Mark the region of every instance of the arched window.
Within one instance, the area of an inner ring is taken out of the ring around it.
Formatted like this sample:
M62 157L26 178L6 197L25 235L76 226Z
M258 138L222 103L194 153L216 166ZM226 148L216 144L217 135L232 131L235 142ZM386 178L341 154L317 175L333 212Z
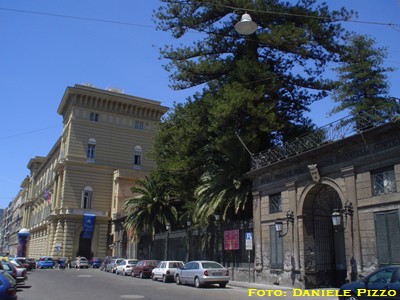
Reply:
M86 209L91 209L92 205L93 191L92 187L88 186L86 186L82 192L82 195L81 208Z
M87 155L86 153L87 161L90 162L95 162L96 148L96 140L94 138L90 138L88 141L87 150Z
M135 146L134 153L134 163L133 168L136 169L141 169L142 159L142 148L139 146Z

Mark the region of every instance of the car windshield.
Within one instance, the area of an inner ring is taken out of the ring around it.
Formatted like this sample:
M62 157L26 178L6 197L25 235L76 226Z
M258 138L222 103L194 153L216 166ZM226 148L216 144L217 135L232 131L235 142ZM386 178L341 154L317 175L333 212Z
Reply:
M223 268L223 266L217 263L213 262L204 262L206 263L202 263L203 268L207 269L218 268Z
M15 281L13 277L6 272L3 272L2 275L7 279L11 286L14 286L15 285Z
M157 261L146 261L146 265L149 266L157 266Z
M170 268L181 268L183 267L183 263L179 262L172 262L174 263L170 263Z

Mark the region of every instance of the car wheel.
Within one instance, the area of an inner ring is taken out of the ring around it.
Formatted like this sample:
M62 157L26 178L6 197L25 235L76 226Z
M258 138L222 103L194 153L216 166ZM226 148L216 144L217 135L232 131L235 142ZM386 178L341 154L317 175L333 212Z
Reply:
M182 284L180 280L180 276L178 275L176 275L175 280L175 281L177 285L181 285Z
M141 271L139 274L139 278L141 279L145 278L143 276L143 273Z
M221 288L225 288L227 284L228 283L219 283L219 287Z
M125 276L126 276L126 274L125 270L124 270L122 275Z
M162 278L163 283L166 283L167 282L167 278L164 274Z
M151 279L152 277L152 281L157 281L157 279L155 275L153 273Z
M195 277L194 281L194 285L196 288L200 288L201 287L201 283L200 282L199 277Z

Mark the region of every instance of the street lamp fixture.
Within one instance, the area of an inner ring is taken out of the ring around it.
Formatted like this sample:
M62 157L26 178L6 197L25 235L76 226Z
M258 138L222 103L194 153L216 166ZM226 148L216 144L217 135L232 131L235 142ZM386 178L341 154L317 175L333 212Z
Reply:
M283 237L288 233L289 229L289 223L291 223L293 227L294 219L294 215L293 211L289 210L288 210L284 219L277 219L275 222L275 227L276 231L278 234L279 238ZM283 234L282 235L283 228L283 224L285 220L287 224L287 228L285 233Z
M164 260L168 260L169 248L168 250L169 246L169 232L171 228L171 224L168 222L167 224L166 222L166 226L165 241L165 247Z
M187 217L186 221L187 229L186 246L187 249L186 254L186 261L187 263L190 259L190 227L192 223L192 222L190 218L191 217Z
M252 21L251 17L246 11L246 13L242 15L241 20L237 23L234 25L235 29L239 34L246 35L250 35L254 33L257 30L258 26L254 21Z
M345 230L347 225L347 216L350 216L351 221L353 217L354 211L352 203L347 200L345 204L344 208L334 210L331 216L332 218L333 228L334 226L335 231L340 232ZM343 222L343 216L345 220Z

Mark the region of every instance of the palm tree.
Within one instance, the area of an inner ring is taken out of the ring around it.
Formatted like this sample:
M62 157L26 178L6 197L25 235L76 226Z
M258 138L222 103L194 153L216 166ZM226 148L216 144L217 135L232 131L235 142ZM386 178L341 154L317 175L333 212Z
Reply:
M197 205L195 215L196 221L205 225L208 223L209 218L216 214L221 214L223 220L237 219L237 215L244 214L246 208L251 207L251 180L243 175L248 172L250 163L249 156L243 148L237 147L227 147L215 157L215 164L211 165L205 173L201 177L200 182L195 191L195 195L197 198ZM251 217L251 215L245 217Z
M175 223L177 219L177 210L171 203L170 193L158 177L150 175L150 177L146 177L138 181L138 185L131 189L135 196L125 201L124 208L127 212L127 216L125 220L125 228L132 231L133 236L137 238L144 233L151 234L152 239L154 240L155 233L163 229L167 223Z

